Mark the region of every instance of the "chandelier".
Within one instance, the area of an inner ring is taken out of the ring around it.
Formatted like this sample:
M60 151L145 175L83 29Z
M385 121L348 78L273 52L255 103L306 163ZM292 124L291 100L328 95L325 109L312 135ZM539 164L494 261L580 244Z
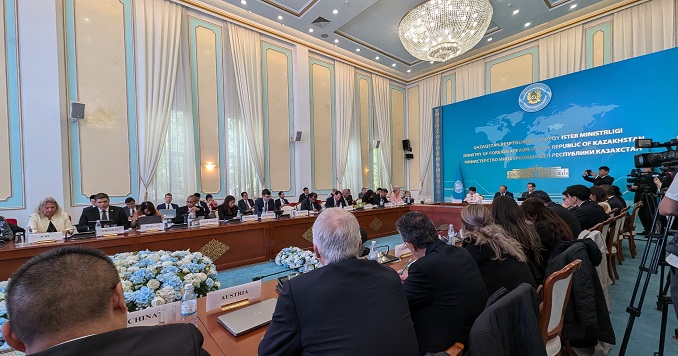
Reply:
M400 39L407 51L417 58L424 60L442 62L466 52L475 46L485 34L492 18L493 10L489 0L430 0L419 5L408 12L402 19L398 27L398 31Z

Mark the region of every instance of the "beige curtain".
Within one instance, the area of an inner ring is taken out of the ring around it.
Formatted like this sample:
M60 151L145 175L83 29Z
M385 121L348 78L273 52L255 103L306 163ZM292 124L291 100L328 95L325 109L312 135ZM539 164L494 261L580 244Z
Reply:
M677 34L676 23L677 0L652 0L615 13L613 14L612 49L613 53L612 60L618 61L670 48L675 47Z
M552 35L539 39L538 43L539 55L539 80L544 80L559 76L568 74L582 70L585 66L583 47L583 26L579 25L569 29L555 33Z
M420 161L419 173L420 177L419 188L419 198L424 199L433 198L433 176L432 169L433 165L432 160L433 138L433 118L432 109L441 105L441 75L435 75L435 76L422 80L419 85L420 94L419 99L419 106L420 140L419 151L421 156Z
M379 159L376 163L379 167L376 167L377 173L376 182L378 186L390 188L392 183L392 179L391 172L392 168L391 159L392 150L391 139L391 126L389 104L389 79L372 73L373 112L374 139L381 141L378 151Z
M335 187L343 187L344 177L346 172L349 155L350 143L352 137L355 118L354 119L355 91L355 71L354 67L339 61L335 61L335 125L336 139L335 158L336 168Z
M456 102L465 100L480 96L485 94L485 62L481 59L459 67L456 71L456 81L455 85L456 93Z

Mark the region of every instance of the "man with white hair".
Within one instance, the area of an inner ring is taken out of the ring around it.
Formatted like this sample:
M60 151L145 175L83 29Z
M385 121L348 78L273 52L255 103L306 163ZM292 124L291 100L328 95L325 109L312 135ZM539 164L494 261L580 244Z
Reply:
M324 266L286 282L279 297L272 320L258 350L260 355L338 354L345 355L419 355L416 337L406 298L398 275L393 269L381 266L376 261L357 259L361 246L361 241L358 222L352 214L340 208L330 208L320 214L312 228L314 251Z

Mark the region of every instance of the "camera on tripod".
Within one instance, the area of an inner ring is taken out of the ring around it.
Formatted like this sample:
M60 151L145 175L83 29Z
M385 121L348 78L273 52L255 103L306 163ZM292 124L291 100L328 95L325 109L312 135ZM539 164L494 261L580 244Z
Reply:
M663 143L655 142L651 139L636 139L635 144L635 148L656 148L663 147L667 149L666 151L657 153L650 153L638 154L634 156L635 168L651 168L663 166L665 167L674 166L678 166L678 151L674 148L678 147L678 139L673 139Z
M654 184L654 178L658 178L662 179L668 173L662 172L663 173L658 173L654 171L647 172L643 172L641 168L631 169L631 173L627 175L627 187L635 186L640 187L645 187L651 184Z

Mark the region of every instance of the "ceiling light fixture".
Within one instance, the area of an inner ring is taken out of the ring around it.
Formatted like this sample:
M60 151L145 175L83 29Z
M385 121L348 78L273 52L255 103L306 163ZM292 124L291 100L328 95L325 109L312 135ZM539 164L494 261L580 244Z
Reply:
M246 0L242 0L240 1L242 5L246 5L247 3L247 1Z
M515 10L514 10L512 14L515 15L519 13L520 11L521 10L517 9Z
M454 0L430 0L412 9L402 18L398 27L398 33L402 43L409 53L419 59L428 61L432 60L443 62L466 52L471 49L482 39L491 21L493 10L489 0L469 0L462 2Z
M491 37L486 40L489 42L493 40L493 38L492 38Z
M360 52L361 51L359 47L358 49L357 47L356 52Z
M526 24L523 26L528 27L532 24L530 22L526 22L528 23L524 23Z
M340 41L337 39L335 39L334 42L337 43Z
M412 71L409 69L408 68L407 73L410 73Z
M573 9L577 7L577 4L574 4L570 6L570 9Z
M392 67L396 67L396 63L394 63L393 62Z
M283 16L280 15L276 18L278 18L278 20L283 20Z
M377 56L376 55L375 60L379 60L380 58L381 57Z
M336 9L334 9L333 12L333 14L338 14L338 10Z
M313 28L309 28L309 32L312 33L314 32L314 29Z

